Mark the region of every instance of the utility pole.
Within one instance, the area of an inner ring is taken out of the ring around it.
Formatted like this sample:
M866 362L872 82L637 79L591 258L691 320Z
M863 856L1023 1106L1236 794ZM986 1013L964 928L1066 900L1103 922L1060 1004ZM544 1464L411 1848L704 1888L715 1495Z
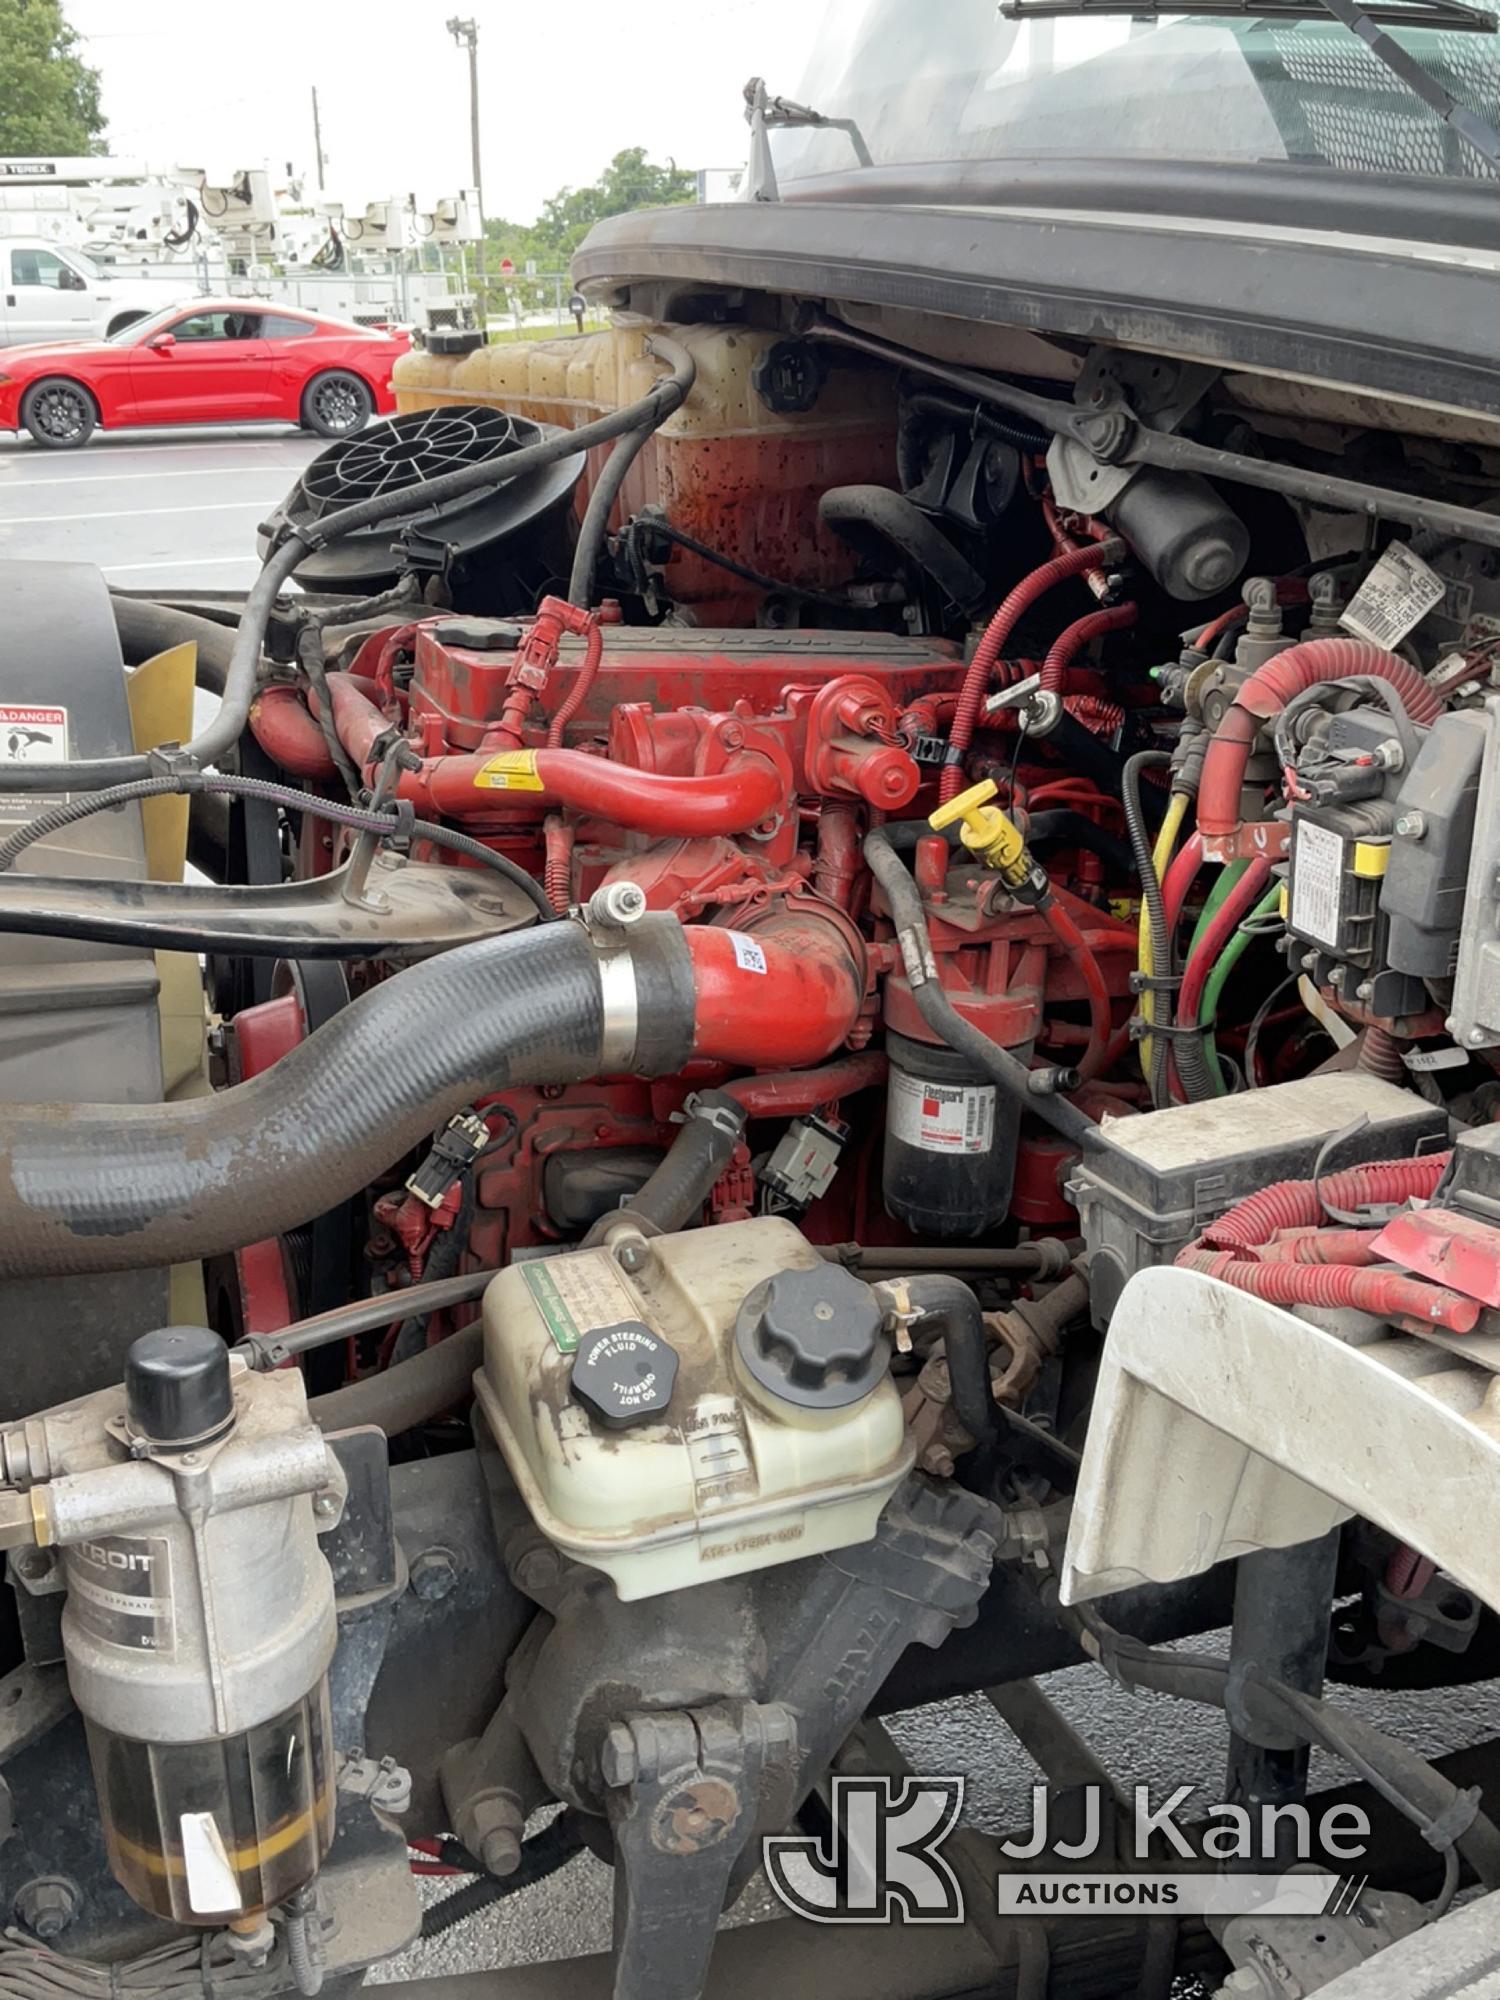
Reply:
M317 182L319 191L323 192L325 188L324 165L324 157L322 145L318 93L316 85L311 90L312 113L315 145Z
M464 21L453 13L448 20L448 34L454 38L454 46L468 50L468 143L474 179L474 199L480 211L480 238L476 260L480 290L480 326L488 325L488 303L484 294L484 161L480 155L480 26L473 16Z

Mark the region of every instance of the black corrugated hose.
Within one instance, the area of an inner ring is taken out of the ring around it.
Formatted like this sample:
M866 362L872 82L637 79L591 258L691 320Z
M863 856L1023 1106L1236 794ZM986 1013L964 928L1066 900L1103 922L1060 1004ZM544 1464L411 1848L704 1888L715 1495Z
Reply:
M466 1103L517 1084L578 1082L596 1076L607 1054L600 950L581 923L559 922L461 946L398 973L355 999L263 1073L219 1093L169 1104L0 1105L0 1276L52 1276L198 1261L292 1229L354 1195ZM692 1048L696 1006L692 962L678 921L647 916L633 927L628 948L637 1001L634 1048L614 1057L646 1075L676 1074Z
M566 1810L522 1843L519 1865L508 1877L498 1877L483 1873L423 1912L421 1935L424 1941L441 1935L496 1902L551 1876L570 1861L585 1846L573 1813ZM469 1864L477 1869L478 1864L468 1857ZM444 1860L450 1851L445 1844Z

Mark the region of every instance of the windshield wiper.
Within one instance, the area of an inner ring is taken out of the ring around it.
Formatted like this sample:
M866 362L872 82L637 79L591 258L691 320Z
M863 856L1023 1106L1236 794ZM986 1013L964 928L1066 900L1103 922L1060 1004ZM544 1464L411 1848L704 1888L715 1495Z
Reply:
M1196 0L1196 4L1154 5L1148 0L1001 0L1000 15L1011 20L1090 16L1156 19L1165 14L1274 20L1310 20L1331 16L1359 36L1375 57L1488 163L1500 169L1500 131L1453 97L1446 87L1376 24L1494 34L1498 28L1495 14L1460 0L1378 0L1366 7L1353 0Z

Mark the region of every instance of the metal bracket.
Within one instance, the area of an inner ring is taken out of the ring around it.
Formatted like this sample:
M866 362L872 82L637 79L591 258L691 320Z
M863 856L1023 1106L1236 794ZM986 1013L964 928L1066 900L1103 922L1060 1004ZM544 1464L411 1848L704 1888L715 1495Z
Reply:
M700 2000L718 1923L737 1863L761 1816L762 1791L785 1792L796 1757L796 1719L785 1705L730 1702L692 1710L628 1716L611 1726L600 1749L600 1764L615 1843L615 2000Z

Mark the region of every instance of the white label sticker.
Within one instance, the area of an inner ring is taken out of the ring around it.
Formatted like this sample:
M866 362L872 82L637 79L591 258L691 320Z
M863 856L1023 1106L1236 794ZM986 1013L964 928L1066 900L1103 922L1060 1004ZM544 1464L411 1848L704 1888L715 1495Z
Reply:
M731 931L729 935L733 948L736 965L742 970L762 975L767 974L767 963L763 947L752 938L744 934Z
M1290 925L1294 932L1331 947L1337 947L1344 843L1336 832L1304 818L1296 822L1290 896Z
M893 1136L917 1149L937 1153L984 1154L990 1151L994 1137L996 1089L991 1085L952 1085L916 1078L894 1067L890 1074L891 1087L888 1109L888 1128Z
M61 802L62 794L26 793L8 794L5 785L6 767L67 761L69 754L68 709L46 704L0 704L0 820L28 820L43 808Z
M1357 636L1389 649L1398 644L1447 594L1446 582L1404 543L1393 543L1374 565L1340 619L1340 624Z

